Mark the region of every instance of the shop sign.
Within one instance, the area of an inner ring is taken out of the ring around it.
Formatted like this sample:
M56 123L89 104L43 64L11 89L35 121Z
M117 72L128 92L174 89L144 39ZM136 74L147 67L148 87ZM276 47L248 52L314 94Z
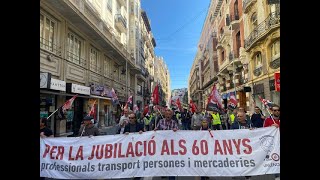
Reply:
M280 91L280 73L275 73L274 76L275 80L274 85L275 85L275 89L276 91Z
M90 92L92 96L93 95L104 96L109 97L110 91L107 87L103 85L93 84L92 84L90 88Z
M41 73L40 71L40 88L44 88L48 89L50 88L51 74L46 72L47 73L43 72Z
M90 95L90 87L80 85L71 83L69 83L71 84L67 83L67 87L68 91L70 87L71 94L72 93L81 94L87 95Z
M55 90L66 91L66 83L67 82L63 81L57 79L51 78L51 82L50 89Z

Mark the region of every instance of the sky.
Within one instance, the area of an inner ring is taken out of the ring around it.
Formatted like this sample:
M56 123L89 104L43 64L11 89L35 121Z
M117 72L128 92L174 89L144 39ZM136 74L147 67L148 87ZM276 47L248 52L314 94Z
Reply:
M169 69L171 84L171 90L179 88L188 88L188 79L191 67L193 63L201 33L203 24L206 17L210 2L210 0L141 0L142 9L145 10L148 17L151 23L151 30L154 36L156 42L155 53L156 56L162 56Z

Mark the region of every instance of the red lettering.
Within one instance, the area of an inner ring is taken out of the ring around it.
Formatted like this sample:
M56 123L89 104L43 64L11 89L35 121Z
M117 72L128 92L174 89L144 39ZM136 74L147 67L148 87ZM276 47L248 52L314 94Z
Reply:
M150 140L148 143L148 154L151 156L155 154L156 150L156 145L154 140Z
M166 139L165 141L164 139L161 152L161 155L164 155L164 153L167 153L167 155L170 155L168 144Z
M215 140L215 146L214 151L214 155L218 154L216 153L219 152L222 156L223 154L223 152L218 140Z
M175 140L171 139L171 155L178 155L178 152L176 151L174 151L174 141Z
M71 156L72 154L72 152L73 146L70 146L69 151L69 156L68 160L73 160L75 159Z
M58 152L56 158L57 159L59 159L59 155L60 156L60 160L64 159L63 158L64 151L64 147L63 146L59 146L58 148Z
M135 157L133 150L132 142L129 142L127 150L126 157L130 156L129 155L130 153L132 157Z
M207 155L208 153L208 145L206 140L201 140L200 142L201 152L203 155Z
M198 155L200 151L198 146L197 145L197 140L195 140L192 147L192 152L194 155Z
M87 158L89 159L87 160L90 160L94 158L94 154L95 148L97 146L93 145L92 152L91 151L91 156Z
M78 160L80 157L82 161L84 159L83 156L83 146L80 146L76 155L75 160Z
M137 141L135 145L135 155L138 157L142 156L143 153L142 152L138 153L139 148L138 145L142 145L142 142L141 141Z
M43 157L44 159L49 152L50 148L50 146L49 145L45 144L46 147L45 148L44 155L43 153Z
M105 160L107 158L111 158L112 156L112 146L113 148L112 144L106 144L105 149Z
M184 144L186 143L186 141L182 139L180 139L179 142L179 146L182 150L183 149L183 151L181 150L179 150L180 155L185 155L187 151L187 150Z
M103 151L104 145L101 145L101 150L100 147L100 145L97 145L96 154L96 158L98 159L102 159L103 155ZM99 148L100 150L100 154L99 153Z
M50 153L50 159L55 159L53 156L54 153L56 153L55 149L57 149L57 146L52 146Z
M232 147L232 143L231 140L223 140L223 146L225 155L229 154L232 155L233 155Z
M114 154L113 158L117 158L116 157L117 152L116 154L118 145L117 143L113 145L115 146L114 150Z
M122 158L126 156L122 154L121 155L122 144L123 143L119 143L118 156L120 158Z
M249 144L250 140L251 139L243 139L242 142L243 146L247 148L247 150L246 148L243 152L246 154L251 154L252 152L252 148L248 143L247 145L247 141Z
M147 148L147 143L148 142L144 141L144 151L143 155L146 156Z
M235 139L232 139L233 142L236 148L237 152L237 154L240 154L240 147L241 139L238 139L238 143Z

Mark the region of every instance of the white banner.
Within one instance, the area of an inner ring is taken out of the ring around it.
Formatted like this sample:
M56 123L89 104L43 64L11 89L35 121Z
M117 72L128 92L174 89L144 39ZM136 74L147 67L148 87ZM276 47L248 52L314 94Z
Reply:
M93 179L116 178L144 177L157 176L247 176L280 173L280 132L278 128L272 127L251 130L247 129L235 130L207 131L156 131L145 132L141 134L131 134L127 135L123 134L91 137L68 137L48 138L40 139L40 176L65 179Z

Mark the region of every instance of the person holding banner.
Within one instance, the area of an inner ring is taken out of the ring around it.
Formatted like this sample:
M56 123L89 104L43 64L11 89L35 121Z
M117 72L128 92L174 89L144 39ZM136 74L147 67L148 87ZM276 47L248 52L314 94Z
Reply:
M124 113L121 117L119 123L119 127L118 134L123 134L124 128L127 124L128 124L129 120L128 116L129 110L128 108L123 108L123 113Z
M254 127L259 128L263 127L265 117L262 113L261 109L257 106L255 108L255 112L253 113L251 117L251 121Z
M271 107L272 113L273 114L269 117L265 119L264 126L262 127L265 127L274 126L278 128L279 126L280 128L280 106L276 105L273 105L272 109Z
M139 132L140 135L143 131L144 133L144 128L143 124L141 124L137 122L135 113L130 113L128 117L129 117L129 123L125 126L124 130L124 134L128 135L130 133L135 132Z
M253 126L250 120L247 120L245 112L241 111L240 110L237 114L237 117L231 127L231 129L252 129L253 127Z
M221 123L221 119L219 113L218 114L218 109L213 109L213 113L211 114L213 119L212 122L212 126L213 130L223 130Z
M202 111L201 107L198 107L196 112L192 115L191 122L191 128L194 130L200 130L201 125L201 121L203 117L202 112Z
M82 137L83 136L98 136L100 134L98 129L94 124L94 118L90 116L87 116L83 118L83 124L80 128L78 136Z
M41 138L54 137L53 134L52 130L47 127L47 118L40 118L40 136Z
M177 122L172 119L172 117L173 113L171 109L166 109L165 112L165 118L160 120L158 124L157 122L156 128L154 129L155 131L158 130L170 130L177 131L179 129L178 126Z

